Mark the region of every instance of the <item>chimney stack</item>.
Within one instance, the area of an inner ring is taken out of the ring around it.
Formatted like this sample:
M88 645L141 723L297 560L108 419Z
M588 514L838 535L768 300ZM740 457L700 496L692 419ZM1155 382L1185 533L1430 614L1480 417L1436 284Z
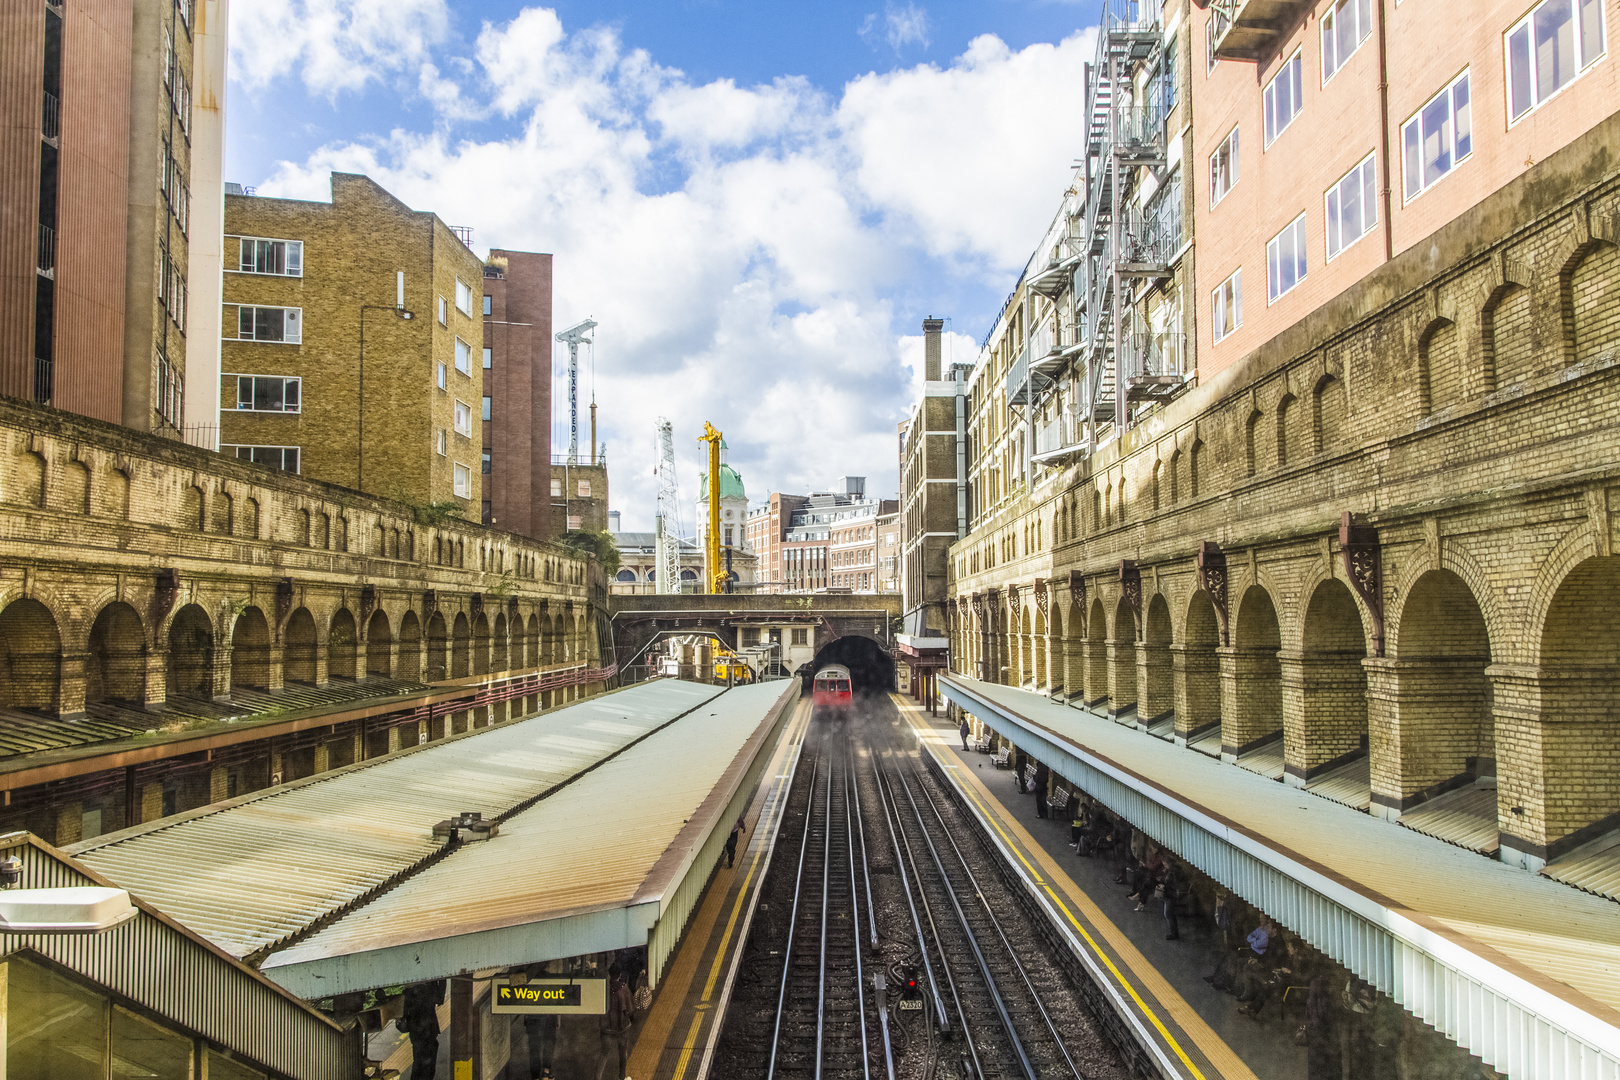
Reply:
M941 335L944 323L943 319L928 317L923 322L925 345L925 380L929 382L940 381L942 377L941 366Z

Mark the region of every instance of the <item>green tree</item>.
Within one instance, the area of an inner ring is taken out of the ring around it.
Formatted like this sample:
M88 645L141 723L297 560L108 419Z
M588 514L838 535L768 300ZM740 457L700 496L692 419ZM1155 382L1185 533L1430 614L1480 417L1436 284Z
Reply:
M620 565L620 558L611 532L604 531L574 530L566 533L560 538L560 542L577 550L596 556L606 576L611 579L616 575Z

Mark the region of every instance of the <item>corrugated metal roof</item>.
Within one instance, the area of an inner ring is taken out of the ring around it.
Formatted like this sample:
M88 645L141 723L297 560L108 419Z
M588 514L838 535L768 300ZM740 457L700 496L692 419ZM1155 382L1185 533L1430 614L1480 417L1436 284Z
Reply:
M1567 887L1255 775L1010 688L949 676L940 681L947 695L972 712L1001 711L998 725L1032 752L1049 754L1054 770L1128 815L1137 826L1261 908L1501 1070L1525 1080L1620 1077L1620 912L1611 901Z
M1239 756L1236 763L1241 768L1276 781L1281 781L1285 771L1283 743L1279 740Z
M1615 835L1593 845L1587 845L1579 850L1548 864L1542 871L1546 876L1595 894L1620 901L1620 835Z
M1399 824L1415 831L1481 854L1495 855L1499 847L1497 792L1492 782L1489 786L1470 786L1446 793L1406 811L1399 819Z
M1304 789L1310 793L1359 810L1369 809L1371 798L1370 775L1370 757L1363 756L1357 759L1308 781Z
M71 849L82 861L239 957L271 946L359 898L440 849L431 834L434 823L467 810L493 817L549 790L722 691L712 686L663 680L591 699L541 716L475 732L87 842Z
M649 882L649 873L679 837L700 844L703 838L682 831L775 704L791 688L775 682L733 689L503 824L497 837L465 846L396 887L313 934L271 955L262 966L265 973L300 993L307 985L380 985L393 976L389 955L378 959L371 977L362 972L368 954L383 954L450 938L476 938L489 932L592 912L605 912L617 923L623 908L660 902L680 881ZM445 920L448 905L454 905L454 922Z

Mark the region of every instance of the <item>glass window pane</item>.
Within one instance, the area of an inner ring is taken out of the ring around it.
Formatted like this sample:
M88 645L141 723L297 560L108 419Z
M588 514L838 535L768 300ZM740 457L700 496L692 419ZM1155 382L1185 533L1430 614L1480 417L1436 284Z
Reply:
M1371 0L1358 0L1359 5L1358 18L1358 41L1365 41L1372 31L1372 5Z
M1376 190L1377 174L1375 158L1370 158L1362 167L1362 182L1361 203L1363 218L1359 231L1364 232L1372 227L1378 221L1378 202Z
M1336 53L1341 66L1348 60L1356 45L1356 28L1353 13L1347 9L1349 5L1345 4L1339 11L1337 15Z
M1416 118L1405 125L1403 132L1405 191L1406 198L1410 199L1420 192L1422 186L1421 175L1419 122Z
M1527 23L1510 34L1508 41L1508 69L1510 89L1510 110L1512 118L1517 118L1529 110L1532 104L1531 91L1529 38L1529 27Z
M1471 153L1471 116L1469 98L1469 83L1466 76L1454 86L1452 91L1453 119L1455 134L1455 158L1459 161Z
M252 409L253 379L249 377L238 377L237 409Z
M151 1023L120 1008L113 1010L113 1075L120 1078L127 1077L143 1080L192 1080L192 1040Z
M1302 82L1303 76L1303 56L1297 54L1291 66L1291 93L1292 111L1297 112L1302 108L1303 98Z
M284 381L284 406L287 411L298 411L301 406L301 382L297 379L289 379Z
M1582 48L1581 53L1581 62L1583 67L1590 64L1604 53L1604 48L1601 0L1578 0Z
M1573 78L1575 67L1573 27L1569 0L1550 0L1538 8L1531 17L1535 33L1537 90L1536 97L1538 102L1546 98Z
M1423 183L1426 188L1451 169L1451 144L1449 103L1444 94L1424 109L1421 115L1423 130Z
M238 338L252 339L253 335L254 320L252 307L243 306L238 308Z
M8 994L6 1064L8 1080L73 1080L102 1076L107 1046L107 1004L103 998L44 968L14 956L7 961Z
M1294 233L1293 250L1295 261L1295 282L1305 277L1307 273L1307 254L1306 221L1303 216L1294 224Z
M1321 25L1322 34L1323 76L1324 81L1336 71L1336 63L1334 46L1336 37L1334 26L1335 20L1331 10L1323 15Z
M265 1080L264 1074L210 1051L205 1051L207 1059L207 1074L210 1080Z
M482 351L482 366L486 371L492 367L492 350L488 347L484 347Z
M1326 205L1327 252L1329 258L1336 256L1341 249L1340 200L1340 191L1342 184L1327 194Z
M296 447L286 449L283 453L283 457L282 468L290 472L296 473L300 471L300 450Z

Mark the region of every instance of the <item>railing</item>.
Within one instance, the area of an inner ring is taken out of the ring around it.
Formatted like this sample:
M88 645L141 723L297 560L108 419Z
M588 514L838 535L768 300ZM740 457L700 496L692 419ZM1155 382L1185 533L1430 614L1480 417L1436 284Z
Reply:
M568 455L553 455L551 463L554 467L560 467L567 466L571 468L586 467L605 467L607 460L605 452L598 451L593 464L590 458L589 447L584 447L577 461L570 461Z
M53 389L53 360L37 357L35 359L33 396L36 402L42 404L48 404L52 401Z
M1163 0L1105 0L1102 21L1104 31L1108 33L1143 33L1156 31L1161 21Z
M46 91L43 95L42 133L44 138L51 140L59 139L60 127L60 100L54 95Z
M1164 152L1164 128L1166 113L1162 101L1145 105L1117 106L1113 111L1113 143L1115 152L1134 157L1149 156L1162 156Z
M184 442L190 445L209 450L217 450L219 443L219 430L217 424L195 424L184 426L178 430Z
M1115 254L1122 271L1159 273L1166 270L1182 242L1181 217L1177 206L1175 212L1147 213L1135 208L1130 210L1123 225L1120 250Z
M1133 400L1161 397L1178 389L1185 380L1185 334L1177 332L1156 332L1126 335L1121 341L1120 373L1127 383L1129 397Z
M55 257L56 235L54 229L42 223L39 226L37 261L37 267L40 272L53 273L55 266Z
M467 226L462 226L448 225L447 228L467 247L471 249L473 242L474 232L473 227Z

